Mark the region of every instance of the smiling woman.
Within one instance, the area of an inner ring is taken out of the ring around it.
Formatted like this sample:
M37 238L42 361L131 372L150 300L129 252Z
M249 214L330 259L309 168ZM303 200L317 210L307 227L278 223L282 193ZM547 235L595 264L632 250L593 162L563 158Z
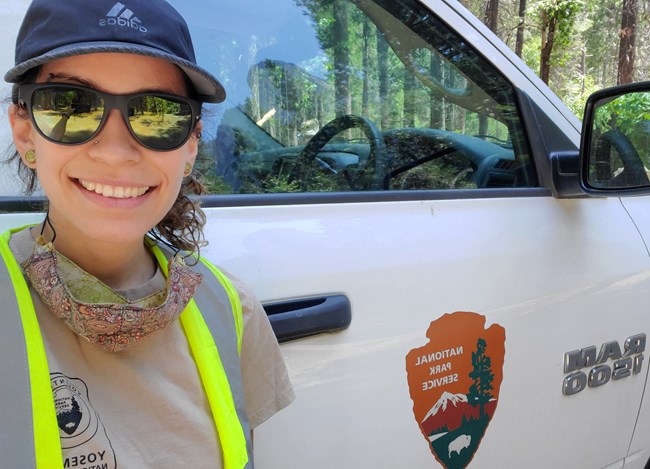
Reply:
M39 469L61 462L66 466L100 455L105 467L178 467L178 461L190 461L198 467L252 468L252 429L292 401L292 391L276 340L261 306L238 280L230 278L199 255L205 216L191 194L200 194L204 188L193 168L202 131L201 102L222 102L225 93L219 81L197 64L185 20L164 1L130 0L128 5L101 0L89 6L78 0L65 3L37 0L30 5L17 39L15 65L4 77L14 85L9 117L16 153L12 158L27 175L27 190L33 189L35 179L47 197L47 212L41 224L10 230L0 237L2 298L17 297L17 307L9 307L3 317L20 319L2 329L1 342L24 355L1 365L0 374L28 379L0 383L0 394L19 404L10 412L22 422L13 434L0 436L0 456L14 467L29 467L34 458Z
M38 175L39 182L49 200L49 221L57 234L57 250L82 267L118 287L139 281L151 274L146 251L140 247L143 235L163 220L177 199L182 182L186 163L192 164L197 150L197 138L193 126L186 125L185 134L175 142L161 136L153 140L138 134L129 124L129 105L134 91L145 89L163 90L177 102L187 100L183 76L179 68L168 62L152 57L140 57L134 65L133 54L81 54L53 60L41 65L34 84L19 86L18 105L10 116L18 152L23 154L30 149L38 156L34 162L23 162ZM100 184L105 188L141 188L149 188L138 197L118 198L114 189L109 197L84 190L80 180L87 184ZM98 109L102 109L101 119L93 121L94 129L85 131L87 119L77 119L77 113L84 115L79 96L83 93L94 98ZM64 127L48 129L41 121L40 113L46 106L55 109L81 109L63 116ZM132 266L143 265L148 269L131 268L132 278L113 279L126 261ZM90 258L72 248L81 244L103 254ZM186 102L188 118L198 121L199 105ZM94 88L78 87L79 83L92 84ZM94 89L113 91L110 96ZM123 112L111 112L111 104ZM158 95L150 91L147 97ZM67 103L73 95L75 102Z

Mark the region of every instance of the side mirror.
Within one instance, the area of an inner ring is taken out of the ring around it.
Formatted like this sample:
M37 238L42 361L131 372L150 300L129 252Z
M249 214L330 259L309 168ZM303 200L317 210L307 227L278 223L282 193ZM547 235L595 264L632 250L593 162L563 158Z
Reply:
M581 185L585 192L592 195L639 195L650 194L650 82L642 82L604 89L592 94L587 101L583 123L581 147Z

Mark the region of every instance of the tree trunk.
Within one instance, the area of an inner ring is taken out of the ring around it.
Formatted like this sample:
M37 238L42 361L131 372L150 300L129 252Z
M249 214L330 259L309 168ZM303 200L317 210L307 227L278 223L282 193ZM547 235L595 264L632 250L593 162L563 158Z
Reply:
M333 49L335 88L335 99L336 115L338 116L351 113L350 74L349 75L350 63L350 56L348 44L348 16L347 3L342 2L338 2L332 5L334 21L332 27L333 39L334 45Z
M389 87L388 66L388 44L381 32L377 29L377 58L378 76L379 104L381 108L380 113L381 118L379 123L380 129L385 129L389 128L389 112L391 104L392 104L388 98Z
M541 44L542 44L540 56L540 78L547 84L549 83L550 69L550 63L554 42L555 30L557 22L557 17L554 15L549 15L547 11L542 11L542 39Z
M623 5L619 48L617 84L624 84L634 82L634 77L635 47L636 27L638 7L637 0L623 0Z
M519 18L519 22L517 27L516 38L515 52L517 56L521 58L523 53L524 34L525 28L526 0L519 0L519 9L518 14Z
M487 0L485 8L484 22L488 27L491 31L497 34L498 24L498 18L499 0Z
M479 118L478 134L481 136L484 136L488 134L488 121L487 116L483 114L479 114L478 118Z
M581 52L581 66L580 70L581 78L581 95L584 95L586 89L586 85L585 80L587 72L586 63L586 53L584 47Z
M430 127L436 129L444 129L444 98L443 98L431 90L430 93ZM442 83L443 78L441 67L441 61L439 57L436 53L432 53L430 59L430 71L433 77Z
M363 18L363 34L362 69L365 74L363 78L362 91L362 110L361 112L362 116L369 116L369 92L370 70L369 61L370 63L370 52L369 54L371 29L368 18Z
M409 69L405 67L403 77L403 127L415 127L415 91L416 81L415 76L411 73Z
M485 8L484 18L484 22L489 29L496 35L498 35L498 18L499 0L487 0ZM487 130L487 121L484 115L479 115L479 134L485 134ZM463 113L462 126L463 124L463 131L464 133L465 116Z
M257 67L253 67L250 71L248 76L250 84L251 93L250 106L249 112L253 119L257 121L261 118L260 99L260 69Z

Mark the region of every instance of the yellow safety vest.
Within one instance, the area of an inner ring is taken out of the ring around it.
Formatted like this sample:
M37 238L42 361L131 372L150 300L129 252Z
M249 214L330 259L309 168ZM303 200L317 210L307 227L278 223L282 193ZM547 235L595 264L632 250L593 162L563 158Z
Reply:
M7 231L0 236L0 253L4 262L0 264L0 296L4 305L0 318L0 393L5 403L0 411L0 418L4 429L0 437L0 455L3 467L47 469L63 466L63 458L46 354L29 288L21 269L9 248L10 235L25 227ZM225 469L253 469L252 445L248 420L244 407L239 358L243 328L242 312L238 294L226 276L210 263L202 259L194 268L204 274L204 280L186 308L180 315L180 320L198 369L211 409L222 449ZM163 272L167 276L167 255L156 245L152 249ZM207 316L201 315L201 310L211 312Z

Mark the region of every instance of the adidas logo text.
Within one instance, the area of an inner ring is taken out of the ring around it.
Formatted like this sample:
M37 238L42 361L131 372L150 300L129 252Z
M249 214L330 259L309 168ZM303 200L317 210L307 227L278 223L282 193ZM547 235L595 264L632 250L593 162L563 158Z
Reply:
M103 27L108 26L115 26L128 27L144 33L147 32L147 28L143 26L141 21L135 16L133 12L120 2L117 2L106 15L106 17L99 20L99 26Z

